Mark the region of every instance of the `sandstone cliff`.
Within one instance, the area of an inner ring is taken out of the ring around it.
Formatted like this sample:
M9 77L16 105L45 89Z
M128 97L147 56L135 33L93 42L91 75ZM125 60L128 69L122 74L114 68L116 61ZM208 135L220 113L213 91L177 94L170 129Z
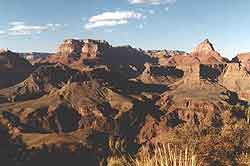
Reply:
M59 46L56 54L49 57L49 62L58 62L66 64L75 65L83 65L84 61L84 60L100 58L102 53L107 49L111 47L108 42L99 40L89 40L91 39L81 40L67 39Z
M220 84L227 88L228 89L237 93L244 99L249 100L250 94L250 83L249 85L250 80L250 76L247 70L241 64L237 63L230 63L228 64L227 64L220 78Z

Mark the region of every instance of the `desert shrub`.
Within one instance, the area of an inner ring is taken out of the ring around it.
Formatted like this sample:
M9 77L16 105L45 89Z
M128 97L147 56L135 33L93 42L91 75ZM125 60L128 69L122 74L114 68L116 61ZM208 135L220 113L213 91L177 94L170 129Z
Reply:
M141 152L137 155L134 157L128 156L112 157L108 159L108 166L178 166L196 166L201 165L201 162L194 153L192 149L185 148L187 149L183 150L179 150L175 147L169 144L167 145L157 145L153 147L152 151L149 152L146 147L143 147Z
M245 109L245 114L246 120L249 125L250 121L250 108L248 107L246 108Z
M119 137L110 136L109 139L108 145L109 145L110 152L113 154L121 153L125 153L127 149L127 145L128 145L126 142L126 140Z
M237 160L238 165L243 166L249 166L250 164L250 154L248 153L241 153L243 154L238 155Z
M133 155L138 151L139 145L132 139L127 138L123 137L115 136L110 136L108 142L109 140L108 144L109 150L111 154L112 155L119 154L123 153L121 154L129 154Z
M119 155L115 155L117 156L112 156L107 159L107 166L127 166L126 162L126 158L125 160L122 156Z
M166 143L173 143L179 148L187 146L193 147L196 153L203 161L203 165L207 165L211 166L216 165L226 165L224 166L233 165L238 165L238 159L239 154L245 153L250 154L250 127L244 118L240 120L236 120L228 121L221 128L207 127L201 128L186 124L178 128L173 131L169 132L169 136L165 138Z

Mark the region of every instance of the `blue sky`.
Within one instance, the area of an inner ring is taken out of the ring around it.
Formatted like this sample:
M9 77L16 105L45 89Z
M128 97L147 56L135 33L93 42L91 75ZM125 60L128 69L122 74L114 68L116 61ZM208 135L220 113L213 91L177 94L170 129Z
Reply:
M250 51L250 1L248 0L147 0L0 0L0 48L8 48L15 51L34 51L53 52L62 41L67 38L83 38L104 39L108 41L113 45L125 45L129 44L134 47L146 49L176 49L190 52L197 44L207 38L214 43L215 47L223 56L231 58L237 53Z

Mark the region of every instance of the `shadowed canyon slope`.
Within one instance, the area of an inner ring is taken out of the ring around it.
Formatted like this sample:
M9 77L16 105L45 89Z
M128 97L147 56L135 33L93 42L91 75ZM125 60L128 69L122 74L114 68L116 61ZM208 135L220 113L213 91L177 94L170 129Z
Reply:
M25 143L30 147L42 146L45 140L48 144L70 142L83 142L94 131L116 137L127 138L140 145L167 141L163 139L172 131L184 124L190 124L201 128L208 127L219 127L223 125L223 115L230 107L238 105L246 105L250 97L250 79L249 68L250 54L240 54L231 61L221 56L215 49L209 40L202 41L190 54L182 51L160 50L147 50L136 49L130 46L123 46L113 47L107 41L93 40L81 40L67 39L59 46L56 53L44 55L40 58L32 58L25 60L20 54L5 50L0 51L0 122L11 127L15 134L22 137ZM54 133L68 133L71 137L56 137ZM72 139L74 135L77 139Z
M6 87L10 85L13 85L21 81L27 77L32 71L32 65L26 60L20 57L19 56L17 53L14 53L8 50L2 49L0 51L0 76L1 78L0 83L0 87Z

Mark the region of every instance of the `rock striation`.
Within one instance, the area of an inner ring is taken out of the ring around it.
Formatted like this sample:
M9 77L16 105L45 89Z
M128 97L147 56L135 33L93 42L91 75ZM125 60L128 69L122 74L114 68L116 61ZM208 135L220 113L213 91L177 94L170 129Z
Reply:
M65 64L80 63L85 59L93 59L100 58L103 51L111 47L108 42L99 40L93 40L89 39L83 40L67 39L58 47L56 55L51 56L49 59L52 62L60 62Z
M87 39L83 40L67 39L59 46L56 53L40 60L33 66L26 60L10 50L0 50L0 82L8 80L5 88L0 90L0 112L4 111L11 115L11 121L17 122L22 128L21 135L37 133L42 138L53 140L51 135L57 133L65 133L82 137L82 131L88 131L93 130L113 137L127 137L141 145L149 143L164 142L167 134L185 124L189 124L200 129L219 128L224 125L223 116L224 112L230 112L229 108L245 104L250 98L250 74L247 66L249 60L248 55L239 55L231 62L221 56L215 49L210 41L206 40L201 43L190 53L180 51L154 50L146 51L128 46L120 46L114 47L105 41ZM66 136L59 139L73 139ZM12 123L4 118L3 122ZM17 81L18 75L22 76Z

